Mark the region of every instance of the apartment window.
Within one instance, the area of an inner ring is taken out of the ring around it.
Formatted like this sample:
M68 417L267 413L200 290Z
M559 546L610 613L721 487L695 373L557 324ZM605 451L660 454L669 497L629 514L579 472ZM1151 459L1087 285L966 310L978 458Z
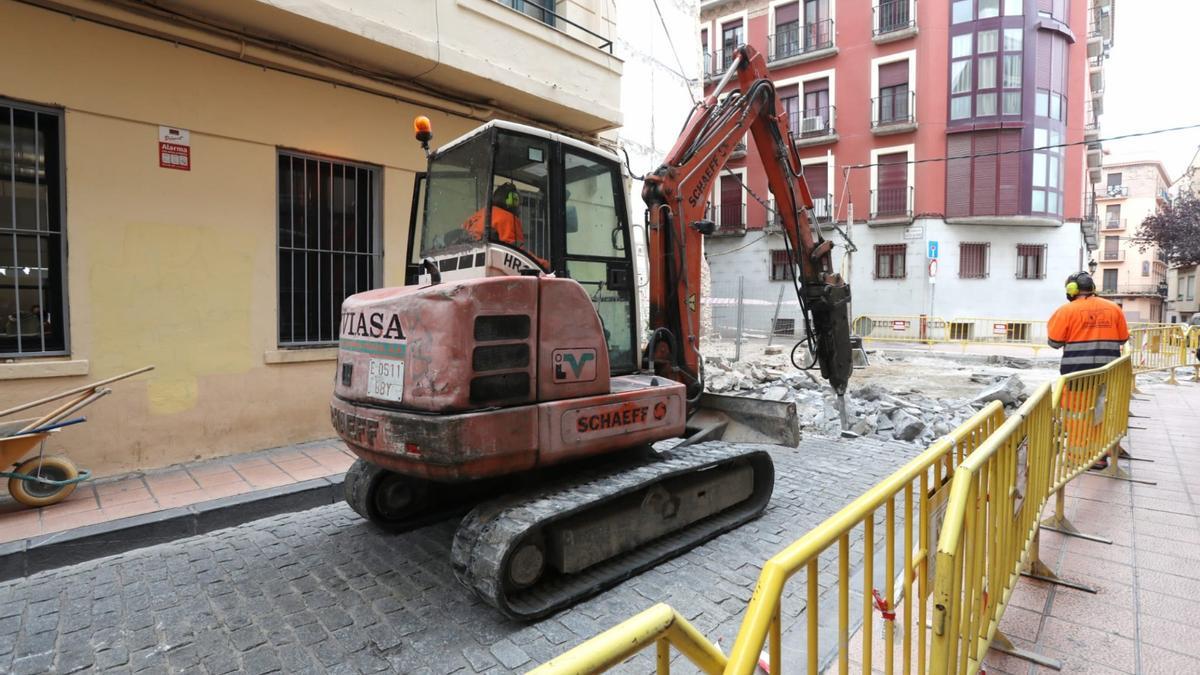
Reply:
M878 69L879 97L876 111L877 121L879 125L910 122L912 118L912 109L909 92L909 63L906 59L880 65Z
M1102 292L1113 293L1117 292L1118 276L1119 271L1114 269L1103 270Z
M883 154L877 156L876 178L877 184L872 196L872 218L904 217L910 215L910 187L908 183L908 154L904 152Z
M1196 277L1194 274L1187 277L1185 286L1186 294L1185 300L1190 301L1195 300L1195 289Z
M1142 277L1149 277L1150 275L1151 263L1148 261L1143 261L1142 266Z
M974 18L974 0L955 0L952 4L952 23L957 24L972 21Z
M1107 182L1107 187L1112 188L1123 186L1123 178L1122 173L1118 172L1113 173L1109 173L1106 178Z
M951 159L947 162L945 199L946 217L991 216L1008 216L1020 213L1021 182L1021 166L1024 156L1019 152L1021 145L1021 131L1016 129L961 132L947 135L946 153Z
M722 39L721 43L722 55L722 70L726 70L732 62L735 50L742 44L745 44L743 22L739 20L722 25Z
M554 0L499 0L501 3L528 15L548 25L555 26L555 16L553 12L554 4Z
M831 115L829 81L828 77L804 82L804 117L800 130L802 135L817 136L829 133L831 129Z
M1000 115L1021 115L1021 106L1023 30L1019 28L994 28L951 36L950 89L950 120L961 120L973 117L994 117ZM980 5L981 19L985 9ZM995 12L1000 10L995 4Z
M1105 236L1103 259L1106 261L1115 261L1120 260L1120 236Z
M1034 148L1043 148L1032 153L1032 169L1031 211L1061 216L1063 207L1062 193L1064 164L1063 158L1062 137L1058 130L1038 127L1034 131Z
M1113 204L1115 205L1107 205L1106 212L1105 227L1112 229L1113 228L1120 228L1120 205Z
M1036 245L1018 244L1017 249L1017 266L1016 279L1043 279L1046 275L1046 259L1047 245Z
M1023 14L1023 0L1004 0L1004 14L1007 16L1019 16Z
M999 16L1000 12L1000 0L978 0L978 19L985 19Z
M882 0L876 7L877 35L905 29L914 25L911 19L910 4L911 0Z
M771 56L775 59L782 59L801 54L800 39L799 2L792 2L775 7L775 33L773 39L773 52Z
M744 212L743 192L742 184L739 176L722 175L720 182L720 204L717 223L718 229L742 229L745 225L743 214Z
M778 92L783 110L787 118L789 131L793 134L802 134L802 125L800 111L800 97L797 92L797 90L793 85L790 90L785 92L782 88Z
M875 277L879 279L902 279L906 277L905 268L906 244L898 244L894 245L875 245Z
M775 281L783 281L792 279L793 275L790 262L789 262L786 250L770 250L771 259L770 280Z
M960 243L959 252L960 256L959 277L966 279L980 279L988 277L989 267L989 254L990 245L986 243Z
M8 103L0 100L0 355L8 358L63 353L67 350L65 311L66 291L64 280L63 192L62 137L62 117L58 111Z
M830 14L829 0L804 0L804 18L805 22L804 37L804 48L805 52L830 47L833 43L833 29Z
M290 152L280 152L278 158L279 344L289 346L312 346L333 344L337 339L341 304L347 296L379 286L382 276L378 218L378 169L371 167Z

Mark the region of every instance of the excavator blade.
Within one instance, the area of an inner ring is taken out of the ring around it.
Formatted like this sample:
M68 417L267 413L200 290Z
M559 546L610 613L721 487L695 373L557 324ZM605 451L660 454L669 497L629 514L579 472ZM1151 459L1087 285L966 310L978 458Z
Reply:
M694 434L688 441L711 440L721 439L728 442L745 443L766 443L795 448L800 442L799 420L794 402L775 401L709 393L703 393L697 409L689 421L689 428L695 428L699 437Z

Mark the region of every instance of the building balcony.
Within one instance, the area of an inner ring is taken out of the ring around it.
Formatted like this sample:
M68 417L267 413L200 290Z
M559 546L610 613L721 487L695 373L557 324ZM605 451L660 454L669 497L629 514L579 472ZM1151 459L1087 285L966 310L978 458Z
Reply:
M874 221L874 224L894 224L904 222L911 222L913 217L914 191L912 186L898 188L883 188L870 191L870 208L869 221Z
M710 205L708 211L709 219L713 221L716 228L712 236L736 236L746 234L746 204L743 202L722 203L718 205Z
M1090 85L1093 92L1098 91L1103 92L1104 88L1104 67L1103 62L1105 58L1104 53L1093 57L1088 57Z
M1167 283L1165 281L1155 284L1118 284L1114 287L1102 286L1101 293L1107 296L1121 296L1132 297L1136 296L1166 298L1168 289Z
M742 159L747 155L747 142L741 141L736 144L729 156L730 160Z
M798 22L792 22L779 27L776 33L768 36L767 55L768 67L773 68L811 61L835 55L837 51L834 42L834 23L831 18L802 25Z
M814 108L789 112L788 120L789 128L794 142L797 147L805 147L835 142L839 139L836 130L836 106L823 106Z
M1100 127L1097 112L1089 101L1085 107L1084 128L1085 141L1094 141L1098 139L1100 135Z
M702 64L703 76L706 81L715 78L715 63L714 54L707 51L702 51Z
M195 31L197 22L233 27L240 33L271 37L281 57L319 62L322 74L331 66L351 70L356 86L374 87L386 82L415 82L439 92L463 92L469 103L492 100L501 102L503 111L550 122L559 127L592 133L621 126L620 87L623 64L613 53L614 18L602 12L601 0L556 4L547 0L523 0L522 4L492 0L459 0L439 4L439 13L423 2L384 2L358 3L339 0L216 2L205 0L172 0L169 10L179 25ZM247 59L254 50L246 44Z
M832 222L834 203L832 193L823 195L812 195L813 201L813 207L809 215L813 223L824 225ZM770 232L783 232L781 213L777 211L775 202L772 198L769 206L771 214L766 229Z
M915 119L915 92L909 91L901 91L896 93L881 96L871 99L871 132L877 136L911 132L917 128L917 123Z
M1097 142L1092 142L1087 144L1087 168L1099 171L1103 163L1103 151L1101 143ZM1098 198L1103 197L1098 194Z
M874 5L873 40L877 45L904 39L917 35L915 8L910 0L885 0Z
M1128 198L1129 194L1129 186L1125 185L1108 185L1097 195L1097 199L1104 200ZM1090 145L1089 150L1090 153Z
M1104 219L1103 229L1105 232L1125 230L1127 224L1127 219L1121 218Z
M1089 42L1096 39L1101 41L1102 48L1106 50L1111 47L1113 39L1113 8L1110 3L1105 5L1094 7L1089 18L1088 35ZM1089 56L1092 55L1089 49Z
M1126 251L1122 249L1117 250L1106 250L1101 253L1099 257L1101 262L1106 263L1118 263L1126 261Z

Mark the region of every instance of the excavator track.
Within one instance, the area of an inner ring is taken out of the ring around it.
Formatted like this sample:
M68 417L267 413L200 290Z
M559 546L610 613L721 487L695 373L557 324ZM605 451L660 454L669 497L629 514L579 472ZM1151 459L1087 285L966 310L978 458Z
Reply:
M597 593L761 515L771 497L774 481L773 463L766 450L737 448L717 441L647 455L619 465L593 469L536 490L479 504L464 518L456 532L452 548L452 563L459 580L507 616L521 621L541 618ZM646 514L661 517L647 529L644 523Z

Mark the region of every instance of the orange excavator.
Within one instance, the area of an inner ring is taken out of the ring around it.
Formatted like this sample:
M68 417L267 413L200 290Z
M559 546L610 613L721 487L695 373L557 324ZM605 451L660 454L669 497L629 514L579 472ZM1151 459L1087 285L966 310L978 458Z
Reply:
M755 139L782 222L811 354L839 396L844 394L852 367L847 310L850 289L832 267L831 247L809 223L812 201L762 56L743 45L717 91L736 78L738 89L719 103L713 95L697 105L663 166L644 178L649 269L648 341L641 346L630 226L618 156L564 135L495 120L431 153L429 120L418 118L415 131L430 160L415 189L406 286L354 294L343 303L338 360L331 411L334 428L359 458L344 478L345 499L356 512L389 531L404 531L464 513L452 543L451 562L459 580L508 617L528 620L552 613L761 515L773 493L774 471L770 456L761 446L716 441L774 442L796 447L799 435L794 404L705 394L700 341L702 237L715 231L705 212L714 181L747 130ZM497 236L490 220L502 205L519 220L524 241ZM487 236L462 225L482 210ZM500 185L504 204L492 206Z

